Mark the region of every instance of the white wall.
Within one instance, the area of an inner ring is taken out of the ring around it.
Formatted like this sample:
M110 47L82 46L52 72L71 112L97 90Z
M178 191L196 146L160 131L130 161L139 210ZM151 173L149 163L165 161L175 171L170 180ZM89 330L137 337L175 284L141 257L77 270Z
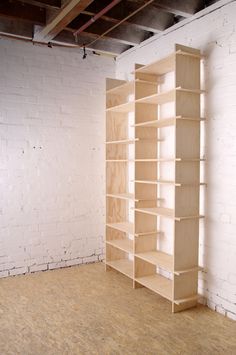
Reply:
M204 224L201 224L200 249L200 260L206 272L200 273L199 292L205 296L209 307L236 320L236 116L236 2L222 0L192 18L176 25L162 34L148 40L142 45L130 50L117 58L117 78L130 78L129 74L134 68L134 63L147 64L172 52L176 43L199 48L206 57L204 61L204 80L207 93L205 97L205 111L207 119L206 128L206 179L208 186L205 191L205 212L206 218Z
M49 48L12 40L0 39L0 277L94 261L102 257L104 226L104 189L105 157L104 152L105 130L104 119L105 95L105 77L114 75L114 61L110 58L90 55L83 61L81 51L67 49Z

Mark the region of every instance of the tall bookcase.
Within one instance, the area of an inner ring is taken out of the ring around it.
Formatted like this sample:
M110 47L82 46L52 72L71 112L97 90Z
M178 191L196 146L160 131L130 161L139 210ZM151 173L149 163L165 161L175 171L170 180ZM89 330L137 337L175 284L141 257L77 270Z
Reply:
M201 162L200 149L201 117L200 59L201 55L199 50L176 44L174 53L165 58L145 66L136 64L133 81L107 79L106 98L106 264L106 270L115 269L132 279L134 288L144 286L171 301L173 313L195 306L198 298L198 273L201 268L198 264L199 222L200 216L199 208L200 184L200 166Z

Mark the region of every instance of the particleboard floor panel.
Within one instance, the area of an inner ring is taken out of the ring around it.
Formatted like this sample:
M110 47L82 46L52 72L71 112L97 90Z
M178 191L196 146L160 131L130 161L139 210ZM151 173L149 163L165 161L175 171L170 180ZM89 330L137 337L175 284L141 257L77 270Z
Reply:
M93 264L10 278L0 280L0 353L6 355L62 355L66 354L71 355L79 354L84 355L142 354L155 355L194 354L209 355L218 354L231 355L236 353L236 322L226 318L202 306L176 314L171 314L169 302L145 288L132 289L128 278L115 271L105 273L103 263Z

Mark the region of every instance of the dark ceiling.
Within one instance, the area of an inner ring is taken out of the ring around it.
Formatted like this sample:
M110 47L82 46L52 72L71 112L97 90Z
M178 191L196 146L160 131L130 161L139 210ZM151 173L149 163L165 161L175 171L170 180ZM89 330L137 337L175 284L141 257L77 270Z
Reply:
M197 12L217 1L191 0L187 1L177 0L149 0L144 1L138 0L57 0L0 0L0 35L17 37L26 40L48 44L53 46L54 44L61 45L84 46L88 49L117 55L138 44L150 37L161 32L186 18L190 17ZM94 16L99 17L95 20Z

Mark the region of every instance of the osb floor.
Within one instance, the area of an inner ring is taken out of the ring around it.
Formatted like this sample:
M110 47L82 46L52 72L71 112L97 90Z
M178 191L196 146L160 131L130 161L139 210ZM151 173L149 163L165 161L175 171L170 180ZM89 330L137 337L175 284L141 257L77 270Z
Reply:
M200 306L195 309L176 314L171 314L170 303L145 288L133 290L129 280L125 277L113 271L105 273L103 264L99 263L5 279L0 279L0 354L42 355L105 354L129 354L156 355L189 354L199 355L224 354L236 355L236 323L204 307Z

